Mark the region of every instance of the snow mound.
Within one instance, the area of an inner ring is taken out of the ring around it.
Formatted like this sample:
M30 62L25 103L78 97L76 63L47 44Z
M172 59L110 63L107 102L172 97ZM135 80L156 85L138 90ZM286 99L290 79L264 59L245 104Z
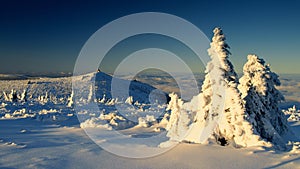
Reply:
M112 130L112 127L100 118L93 117L93 118L87 120L81 123L80 126L82 128L100 128L110 130Z

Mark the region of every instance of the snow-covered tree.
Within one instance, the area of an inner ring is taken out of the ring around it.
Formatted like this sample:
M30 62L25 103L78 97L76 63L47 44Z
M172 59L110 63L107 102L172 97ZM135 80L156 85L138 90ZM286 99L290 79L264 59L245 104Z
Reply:
M73 98L74 100L73 96L74 98L74 93L72 89L71 95L68 97L67 102L67 107L72 107L74 103Z
M10 99L6 93L6 92L3 91L3 96L5 101L10 101Z
M168 130L167 136L171 139L169 140L178 141L182 141L186 135L189 127L190 121L189 114L188 116L187 112L182 109L183 101L180 99L179 99L177 95L173 93L172 93L169 95L171 99L168 105L167 110L171 110L171 114L170 117L169 122L166 127L167 132Z
M214 28L214 36L210 45L211 46L208 50L211 59L206 68L206 74L202 89L202 93L200 94L204 98L198 99L203 101L201 111L198 111L195 119L189 132L191 134L200 133L194 137L190 135L188 136L186 141L197 142L204 142L198 138L194 138L201 136L200 132L206 132L201 128L192 126L208 126L217 121L217 124L213 131L212 135L221 145L230 144L237 146L250 146L259 143L259 137L249 121L248 115L243 105L240 93L237 88L238 82L237 75L233 68L233 66L229 60L230 53L228 44L225 41L225 36L220 28ZM218 121L214 120L219 117ZM203 123L197 125L196 123Z
M22 93L19 95L18 94L18 99L19 101L23 101L26 102L27 98L26 100L27 91L25 88Z
M130 96L125 100L125 104L126 102L127 104L132 105L133 103L133 98L134 97Z
M12 102L18 101L17 100L17 94L15 90L13 88L9 94L8 94L4 92L3 93L3 94L5 101Z
M93 94L94 90L93 89L93 85L90 85L89 91L88 95L87 102L92 102L93 100Z
M277 90L275 86L281 85L277 75L271 71L268 65L266 65L264 60L255 55L248 55L248 61L244 66L243 71L244 75L240 79L240 83L239 87L238 87L242 94L242 97L245 101L246 108L247 112L251 117L252 123L261 137L276 144L281 140L281 136L287 133L288 129L287 122L282 111L281 111L279 107L279 103L284 100L283 95Z
M38 102L40 102L40 104L44 105L45 104L49 101L48 94L48 92L46 92L45 95L41 95L37 97L39 98L37 98Z

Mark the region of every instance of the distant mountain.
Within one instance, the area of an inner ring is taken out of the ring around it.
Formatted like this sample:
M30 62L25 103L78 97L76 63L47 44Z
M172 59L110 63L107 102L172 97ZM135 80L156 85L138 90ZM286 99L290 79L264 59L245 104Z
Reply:
M30 79L47 78L53 78L68 77L72 76L72 73L58 72L52 72L54 73L48 72L50 73L4 73L0 74L0 80L25 80Z
M140 116L145 118L152 115L158 118L164 110L164 106L168 101L169 96L163 92L150 85L135 80L131 81L113 77L103 72L99 72L69 77L53 78L43 78L20 80L0 80L0 103L0 118L32 118L44 121L63 121L67 119L73 119L74 115L78 112L78 118L83 122L87 120L92 119L101 115L106 116L119 117L123 120L113 119L112 125L119 124L113 127L122 128L127 128L137 124ZM99 108L94 111L90 109L91 103L95 103ZM114 89L117 95L113 95L111 88L113 82L118 86ZM83 112L87 113L81 114Z
M31 78L25 75L13 74L0 74L0 80L25 80Z
M90 87L85 85L94 85L95 95L96 99L100 99L104 97L108 99L117 98L120 100L125 99L129 96L132 96L134 102L137 101L141 103L151 103L151 99L156 100L161 103L165 103L170 100L168 94L148 84L135 80L130 81L125 79L115 78L103 72L97 72L79 76L78 77L74 77L73 82L75 82L77 87L82 88L80 92L84 95L86 95ZM112 88L113 81L117 85L113 90L115 90L115 97L113 97ZM129 85L129 90L128 88Z
M21 75L8 75L0 74L0 79L13 80L15 82L5 81L0 81L1 88L3 92L10 93L13 89L17 94L21 94L25 89L29 101L33 101L37 98L42 96L44 97L55 98L59 99L64 102L70 96L72 84L78 84L80 94L87 97L89 95L91 86L95 91L95 95L96 99L101 99L104 97L107 99L112 99L111 86L113 79L117 87L116 90L122 90L120 91L116 91L117 96L119 100L124 100L128 98L124 95L124 87L129 86L129 88L127 96L132 96L134 102L137 101L141 103L150 103L149 98L156 99L159 101L168 101L169 96L165 93L148 84L140 82L135 80L131 81L113 77L103 72L98 72L96 73L92 73L76 76L67 77L51 78L47 77L35 78L29 76ZM3 99L1 96L4 93L1 93L0 96ZM117 94L119 93L123 93L122 95Z

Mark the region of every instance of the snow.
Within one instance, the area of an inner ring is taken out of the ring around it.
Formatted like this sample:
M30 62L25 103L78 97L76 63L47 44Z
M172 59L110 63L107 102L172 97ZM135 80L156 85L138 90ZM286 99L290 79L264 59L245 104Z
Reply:
M68 116L72 112L72 108L68 108L64 106L60 105L60 100L65 100L65 105L67 104L67 100L70 96L71 92L69 84L63 83L68 90L67 92L58 90L56 92L59 98L65 93L62 99L58 99L55 106L50 102L44 105L34 100L35 106L26 105L26 113L32 117L23 118L21 115L16 118L0 120L0 128L6 130L0 130L0 168L104 168L154 168L188 168L192 169L205 168L277 168L298 168L300 165L299 148L299 143L293 143L293 148L289 151L280 151L265 147L255 147L244 149L238 149L231 147L223 147L211 142L205 145L181 143L169 151L158 156L138 160L116 156L102 149L89 138L80 126L76 116ZM157 133L154 128L167 126L168 113L161 121L151 128L142 126L127 129L122 131L128 135L133 135L145 133ZM43 95L47 88L60 88L58 82L66 81L71 79L60 78L52 79L45 78L33 82L38 82L41 86L36 85L37 90ZM13 114L17 109L20 113L25 103L21 102L10 103L2 100L0 106L1 115L6 114ZM23 91L22 84L28 82L26 81L0 81L2 90L6 88L8 92L12 91L6 86L10 85L17 91ZM291 127L298 136L300 135L300 125L299 121L290 121ZM55 114L68 118L58 123L50 117ZM41 121L37 119L33 113L38 114L41 116L49 115L48 120ZM95 117L98 121L114 116L108 114L100 118L101 113ZM38 89L46 82L52 81L48 85L44 90ZM186 106L195 106L197 103L192 103ZM198 102L195 98L192 102ZM96 126L102 123L96 122ZM103 126L102 130L109 126ZM81 111L84 114L89 112ZM22 85L13 85L17 83ZM36 96L40 95L36 92ZM103 99L103 96L98 99ZM107 111L109 106L106 106ZM286 116L289 117L289 112ZM170 148L170 145L165 146Z
M196 75L202 92L188 100L182 100L173 78L157 74L139 77L133 81L116 78L102 72L93 73L71 77L51 78L41 78L13 80L14 76L0 76L9 80L0 80L0 168L135 168L233 168L300 168L300 114L298 98L300 79L293 76L278 77L263 60L254 55L249 55L242 78L239 79L229 59L230 52L224 35L221 29L217 28L214 32L211 47L208 51L212 60L206 67L206 75ZM117 81L118 86L117 93L111 92L111 84L113 80ZM187 76L178 74L177 79L181 79L188 87L189 81ZM128 86L128 94L121 90ZM283 101L282 92L287 99ZM279 86L281 79L283 86ZM14 78L24 77L19 75Z
M97 118L93 117L90 119L88 119L82 123L80 125L81 128L101 128L109 130L112 130L112 127L108 124L107 123L102 121L103 124L99 124L101 123L101 119L100 121L101 118ZM115 125L115 123L111 123L109 124Z
M101 168L105 169L110 168L137 168L161 169L168 168L180 169L183 168L195 169L202 168L231 168L235 169L242 168L298 168L300 165L299 153L284 152L268 150L260 147L256 147L245 149L237 149L230 147L223 147L216 145L202 145L181 143L173 149L159 156L143 159L132 159L124 158L110 154L99 147L93 142L87 136L81 128L77 127L61 127L54 125L46 125L43 123L29 119L21 119L19 120L3 120L0 124L0 128L5 128L8 130L0 130L0 149L0 167L3 168ZM27 133L18 133L21 126L31 131Z

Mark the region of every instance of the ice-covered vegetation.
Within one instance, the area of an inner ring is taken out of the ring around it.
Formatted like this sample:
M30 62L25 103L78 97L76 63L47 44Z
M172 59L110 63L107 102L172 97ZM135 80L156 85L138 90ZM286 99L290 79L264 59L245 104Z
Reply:
M222 145L226 145L230 144L236 147L244 147L273 144L277 147L285 147L288 141L286 137L292 137L296 138L290 130L286 118L280 109L279 105L284 99L283 95L276 88L280 83L278 75L271 71L269 65L265 64L264 60L259 58L255 55L248 55L248 61L244 67L243 75L239 80L229 59L230 52L223 33L220 28L216 28L212 39L211 46L208 50L211 60L207 65L206 70L206 74L201 93L193 98L190 102L183 103L177 96L171 95L171 101L169 106L171 111L169 128L167 128L170 141L201 143L206 143L213 140ZM297 115L293 115L294 120Z
M288 109L289 110L283 110L283 113L288 116L288 121L295 122L300 121L300 110L297 110L295 104L293 107Z
M137 125L146 126L150 123L157 120L158 117L162 115L160 110L164 111L166 104L160 104L157 102L152 105L149 101L149 94L156 89L149 85L135 81L131 82L130 89L130 96L127 98L112 98L110 88L112 77L102 72L94 73L73 77L73 81L84 84L84 82L89 82L89 84L96 80L95 86L80 86L80 98L74 98L74 91L71 89L72 77L64 78L45 78L30 80L0 81L3 91L1 97L0 118L7 119L32 118L40 121L57 122L64 121L70 119L76 120L78 115L78 117L82 123L80 127L94 127L103 124L116 129L125 129ZM101 111L95 112L91 112L88 105L91 103L96 103ZM157 99L161 98L166 100L168 96L162 92L155 92L156 98ZM125 105L124 104L128 105L122 113L118 112L116 107ZM75 104L81 111L77 113L74 109ZM120 79L120 83L126 83L129 81ZM96 93L96 97L94 97L94 93Z

